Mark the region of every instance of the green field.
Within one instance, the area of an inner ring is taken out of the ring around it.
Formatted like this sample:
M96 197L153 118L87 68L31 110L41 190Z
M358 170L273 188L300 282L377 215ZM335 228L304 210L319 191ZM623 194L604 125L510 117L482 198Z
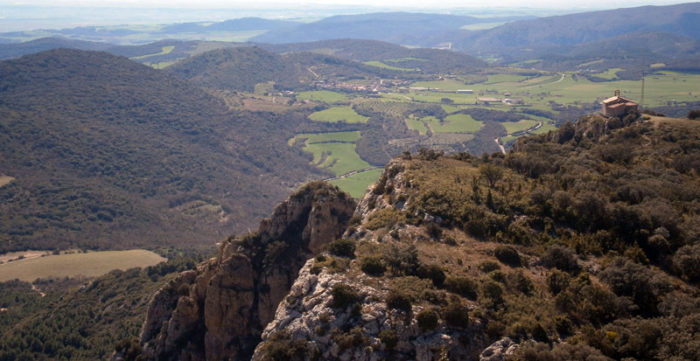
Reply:
M321 91L311 91L301 92L296 95L297 100L307 100L323 102L330 104L345 101L349 99L345 94L337 92L323 90Z
M293 144L295 140L302 139L306 139L306 144L309 144L323 142L354 142L360 139L360 131L349 131L347 132L339 132L319 133L299 134L290 140L289 145Z
M339 187L343 190L349 193L355 198L359 198L363 196L367 188L378 180L384 169L373 169L367 171L354 174L345 178L330 181L330 183Z
M488 80L485 84L489 84L489 85L493 84L502 83L515 83L524 81L528 79L528 77L520 75L507 73L501 74L493 74L488 76Z
M165 55L171 53L175 48L175 46L163 46L161 52L152 54L148 54L140 56L130 58L130 59L135 60L139 60L154 56Z
M358 114L349 106L337 106L339 107L334 107L321 111L310 114L308 118L314 121L325 122L336 122L359 123L363 123L367 122L368 118L364 116Z
M163 69L177 62L178 61L166 61L168 62L153 63L149 63L148 65L156 69Z
M447 80L433 81L426 81L416 82L410 85L414 87L435 88L445 91L455 91L463 89L471 89L471 86L457 80L451 79L445 79Z
M612 68L602 73L600 73L590 74L596 77L605 79L612 80L618 79L617 72L624 70L623 68Z
M16 279L31 282L38 278L87 276L88 277L96 277L115 269L125 270L130 268L151 266L166 261L166 259L152 252L144 250L130 250L126 251L108 251L55 255L43 257L19 260L6 263L0 265L0 282Z
M386 69L400 71L404 71L409 72L413 71L417 71L420 69L412 68L405 68L388 65L379 61L368 61L363 64L367 65Z
M478 131L484 123L474 120L469 114L454 114L446 117L443 122L436 118L431 116L422 118L422 120L426 122L434 133L473 133Z
M401 62L412 61L426 62L430 61L428 59L413 57L404 57L406 58L401 58L385 59L382 61L387 62L397 63Z
M356 152L354 143L314 143L302 148L306 151L310 152L315 156L313 161L316 166L330 170L337 176L347 173L351 171L371 167L368 163L361 159Z
M351 131L347 132L337 132L306 134L298 134L287 142L291 145L300 140L305 140L302 150L312 153L314 157L312 163L320 168L325 168L331 171L337 176L347 173L351 171L370 167L370 165L359 157L355 150L355 143L360 137L360 131Z
M523 131L535 126L538 122L534 120L528 119L524 119L517 122L504 122L500 123L506 130L508 134L511 134L519 131Z
M420 135L426 135L428 130L422 120L416 118L412 116L410 117L405 119L406 124L409 129L418 131Z
M501 25L505 24L505 22L487 22L483 23L478 23L461 26L460 29L465 30L486 30L494 28Z
M534 77L527 77L508 73L488 75L488 82L472 84L466 86L455 80L413 83L412 87L427 87L454 90L467 87L477 94L502 98L510 93L509 97L522 98L530 108L552 111L550 101L560 104L588 104L613 95L614 90L621 89L622 95L641 102L641 81L619 80L600 82L592 82L582 76L575 76L571 73L559 74L544 74ZM653 107L675 102L700 101L700 74L662 71L645 77L645 97L644 106ZM473 105L477 95L471 95L430 92L415 92L411 94L415 101L437 103L441 103L442 98L452 99L456 104ZM610 76L619 69L611 69L602 76ZM503 108L509 109L514 107L504 106Z
M435 103L442 103L444 99L449 99L455 104L474 104L476 100L476 95L472 94L442 93L444 92L428 92L420 91L412 93L414 101L418 102Z

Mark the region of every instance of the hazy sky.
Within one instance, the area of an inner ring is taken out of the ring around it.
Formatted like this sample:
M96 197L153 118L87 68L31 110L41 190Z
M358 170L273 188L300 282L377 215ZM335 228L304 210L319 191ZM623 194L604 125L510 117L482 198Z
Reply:
M311 21L334 15L341 15L400 10L431 13L445 13L475 16L548 16L587 11L646 5L665 5L681 3L683 1L663 0L629 0L622 2L612 2L608 0L532 0L525 2L518 0L501 0L497 1L477 0L271 0L85 0L0 0L0 32L21 31L40 29L60 29L81 26L133 25L164 24L194 21L220 21L250 16L267 18Z
M304 1L292 0L260 0L252 1L226 0L80 0L10 0L5 3L9 5L80 6L100 7L107 6L133 7L198 8L227 8L238 7L249 8L260 7L321 5L325 6L350 5L374 7L411 8L421 8L425 9L438 8L472 7L476 8L493 7L565 8L609 8L628 7L644 5L664 5L682 3L682 1L664 0L632 0L621 2L612 2L608 0L579 0L575 1L547 0L533 0L526 2L515 0L502 0L495 2L486 2L482 0L442 0L438 1L416 0L308 0Z

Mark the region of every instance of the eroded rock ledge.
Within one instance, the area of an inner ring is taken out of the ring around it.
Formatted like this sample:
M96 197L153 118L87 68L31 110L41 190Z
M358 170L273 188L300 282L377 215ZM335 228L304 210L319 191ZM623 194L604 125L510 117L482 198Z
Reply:
M229 238L221 244L218 256L198 266L197 270L184 273L163 288L154 296L141 332L140 341L145 359L158 360L249 360L265 326L274 318L275 309L290 289L300 269L309 258L319 253L325 245L342 234L355 208L355 201L337 188L321 182L315 182L304 187L276 208L271 217L262 221L257 232L243 237Z

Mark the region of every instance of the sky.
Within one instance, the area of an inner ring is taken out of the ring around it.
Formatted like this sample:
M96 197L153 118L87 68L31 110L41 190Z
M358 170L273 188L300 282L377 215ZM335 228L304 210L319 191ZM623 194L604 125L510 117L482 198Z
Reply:
M240 7L244 8L285 6L289 7L314 5L321 6L364 6L371 7L441 9L462 7L471 8L483 8L485 3L492 7L503 7L558 8L611 8L647 5L665 5L683 3L678 1L666 0L631 0L623 2L612 2L608 0L578 0L574 2L557 0L532 0L525 3L521 0L501 0L491 3L480 0L441 0L437 1L423 0L283 0L258 0L253 2L236 0L200 0L196 1L188 0L10 0L5 3L11 5L71 6L90 7L154 7L177 8L225 8Z
M550 0L502 0L496 1L474 0L268 0L80 0L0 0L0 33L44 29L61 29L86 26L139 25L169 24L196 21L220 21L251 16L274 19L287 19L301 21L313 21L333 15L340 15L403 10L407 11L488 17L495 16L548 16L579 12L646 5L669 5L683 2L670 0L628 0L624 2L612 2L608 0L578 0L572 1Z

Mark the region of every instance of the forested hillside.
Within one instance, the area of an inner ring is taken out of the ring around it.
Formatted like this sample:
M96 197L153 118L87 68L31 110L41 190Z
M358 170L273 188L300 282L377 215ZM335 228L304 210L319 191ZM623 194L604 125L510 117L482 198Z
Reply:
M63 49L50 51L0 63L0 149L0 171L4 177L0 193L0 251L73 247L104 248L158 245L211 246L219 238L252 225L294 186L320 172L308 164L309 159L300 152L289 149L286 142L301 117L229 111L221 101L176 78L124 58L107 54Z
M0 306L2 310L0 321L0 361L25 360L107 360L119 343L128 344L139 332L152 294L181 272L193 268L201 258L179 257L165 263L144 269L135 268L124 271L116 270L90 281L75 279L60 279L40 280L31 284L17 281L0 283Z

